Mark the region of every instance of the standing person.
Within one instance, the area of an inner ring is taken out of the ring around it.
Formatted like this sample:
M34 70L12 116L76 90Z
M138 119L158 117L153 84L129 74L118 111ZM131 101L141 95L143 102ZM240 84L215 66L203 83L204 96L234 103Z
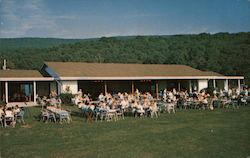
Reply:
M139 99L140 95L140 93L138 89L136 89L135 93L136 99Z
M248 92L247 88L244 88L244 96L248 97L246 96L248 96Z
M150 106L149 106L151 118L153 118L155 116L157 119L158 117L158 110L157 103L153 101L151 101Z
M213 90L213 95L215 96L217 93L216 89Z
M165 88L163 92L163 101L166 102L167 98L167 89Z
M52 90L50 94L50 98L55 98L57 95L56 91L54 90Z
M103 94L104 93L100 93L100 95L98 97L99 101L104 101L105 99L105 98Z
M81 98L83 94L82 92L82 89L79 89L78 94Z
M237 87L236 91L236 95L239 96L240 95L240 91Z
M175 88L173 88L173 94L176 95L177 93Z

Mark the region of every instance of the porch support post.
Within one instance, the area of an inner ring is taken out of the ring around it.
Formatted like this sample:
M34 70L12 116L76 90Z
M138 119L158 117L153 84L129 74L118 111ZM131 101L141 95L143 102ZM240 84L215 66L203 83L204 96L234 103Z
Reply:
M37 95L36 88L36 81L33 81L33 91L34 99L34 103L36 103L36 93Z
M134 82L133 80L131 84L133 85L131 85L132 87L131 86L132 92L133 95L134 93Z
M105 80L104 82L104 92L106 96L107 94L107 84Z
M216 81L217 80L213 79L213 87L216 88Z
M179 81L178 83L178 89L179 93L181 89L181 85Z
M158 81L156 81L155 85L156 95L157 100L159 98L158 93Z
M9 82L5 81L5 102L8 103L8 83Z
M224 83L224 88L227 92L229 88L228 80L227 78Z
M192 89L191 80L189 80L189 92L192 92Z
M240 93L240 85L241 83L239 78L238 81L238 89Z

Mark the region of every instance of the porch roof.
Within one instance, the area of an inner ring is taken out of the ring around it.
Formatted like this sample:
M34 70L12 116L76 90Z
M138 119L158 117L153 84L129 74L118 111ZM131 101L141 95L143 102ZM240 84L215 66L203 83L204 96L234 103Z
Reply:
M46 81L53 80L53 78L49 77L43 77L41 73L39 71L35 70L0 70L0 81Z

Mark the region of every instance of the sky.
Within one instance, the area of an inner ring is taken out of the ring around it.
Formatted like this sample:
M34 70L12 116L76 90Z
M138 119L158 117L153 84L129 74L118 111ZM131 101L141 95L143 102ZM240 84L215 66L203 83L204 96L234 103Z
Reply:
M250 0L0 0L0 38L31 37L77 38L89 38L117 36L144 35L162 35L185 34L213 33L224 32L234 33L241 32L250 32Z

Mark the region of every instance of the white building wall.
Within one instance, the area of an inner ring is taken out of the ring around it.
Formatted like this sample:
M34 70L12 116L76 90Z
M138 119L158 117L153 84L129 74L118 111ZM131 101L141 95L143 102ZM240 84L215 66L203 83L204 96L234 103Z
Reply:
M198 80L198 91L202 90L203 89L208 87L208 80Z
M61 81L61 91L62 93L66 93L67 91L67 87L69 87L69 89L72 94L76 94L78 91L78 81Z

